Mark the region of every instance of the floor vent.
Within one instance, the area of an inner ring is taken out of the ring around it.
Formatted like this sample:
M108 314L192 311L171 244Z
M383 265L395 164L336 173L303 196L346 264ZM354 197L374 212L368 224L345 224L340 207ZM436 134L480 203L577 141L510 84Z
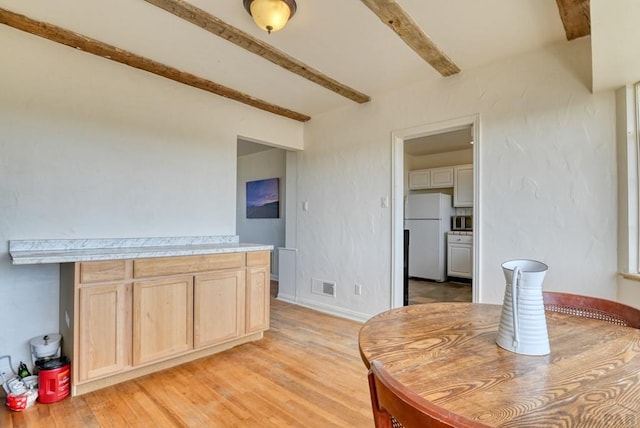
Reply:
M312 293L322 295L336 297L336 282L329 281L317 279L312 279Z

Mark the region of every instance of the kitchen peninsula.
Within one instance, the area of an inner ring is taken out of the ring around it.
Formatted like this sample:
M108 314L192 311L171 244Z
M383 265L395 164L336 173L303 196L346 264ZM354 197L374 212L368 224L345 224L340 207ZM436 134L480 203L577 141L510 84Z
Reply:
M14 240L9 242L10 254L14 265L50 263L60 263L59 329L63 337L63 353L72 359L72 394L77 395L225 350L240 344L260 339L269 324L270 245L238 243L238 236L211 236L203 237L145 238L68 240Z

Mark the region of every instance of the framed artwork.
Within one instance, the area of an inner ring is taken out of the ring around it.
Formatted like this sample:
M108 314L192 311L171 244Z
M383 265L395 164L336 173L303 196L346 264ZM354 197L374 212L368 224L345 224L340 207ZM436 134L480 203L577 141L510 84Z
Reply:
M268 179L246 182L246 217L249 219L254 218L279 218L279 178Z

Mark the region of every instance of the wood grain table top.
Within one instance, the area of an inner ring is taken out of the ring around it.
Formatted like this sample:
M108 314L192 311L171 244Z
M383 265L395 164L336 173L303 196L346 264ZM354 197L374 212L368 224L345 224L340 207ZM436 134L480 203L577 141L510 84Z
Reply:
M546 313L551 353L545 356L529 356L512 353L495 344L501 310L499 305L464 303L431 303L400 308L381 313L365 323L358 334L361 357L368 368L372 360L379 360L398 381L424 398L451 411L490 426L506 427L640 427L640 330L569 315L554 313Z

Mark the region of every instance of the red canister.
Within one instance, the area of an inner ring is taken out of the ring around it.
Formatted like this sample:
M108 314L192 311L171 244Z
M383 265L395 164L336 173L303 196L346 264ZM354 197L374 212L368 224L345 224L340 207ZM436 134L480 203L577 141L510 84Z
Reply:
M38 375L39 377L38 401L42 403L53 403L61 400L68 396L70 392L70 363L67 357L62 357L45 360L47 361L35 361L39 371Z

